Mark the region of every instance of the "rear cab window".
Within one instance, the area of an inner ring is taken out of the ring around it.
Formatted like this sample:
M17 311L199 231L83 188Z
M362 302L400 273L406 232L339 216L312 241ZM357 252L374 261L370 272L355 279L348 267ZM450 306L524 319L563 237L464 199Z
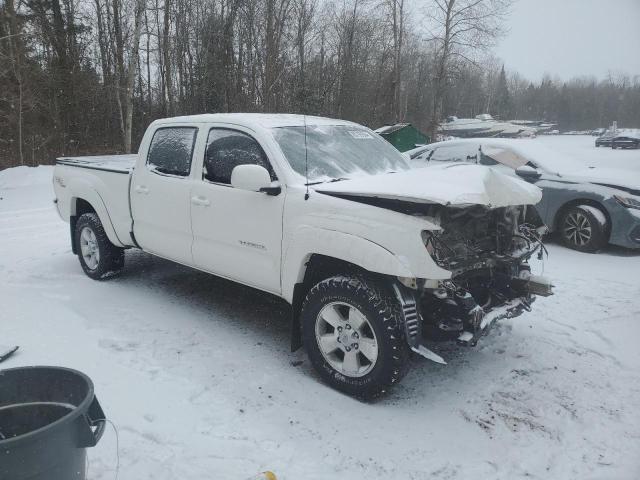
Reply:
M195 142L197 135L197 127L163 127L156 130L151 141L147 158L147 165L150 170L158 174L169 175L180 177L187 177L190 173Z

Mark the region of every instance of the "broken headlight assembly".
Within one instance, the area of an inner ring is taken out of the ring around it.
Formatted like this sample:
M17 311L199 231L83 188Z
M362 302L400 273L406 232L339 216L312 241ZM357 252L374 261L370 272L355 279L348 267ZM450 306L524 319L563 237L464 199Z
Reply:
M626 197L618 195L614 195L615 200L621 205L627 208L640 209L640 200L638 200L632 197Z

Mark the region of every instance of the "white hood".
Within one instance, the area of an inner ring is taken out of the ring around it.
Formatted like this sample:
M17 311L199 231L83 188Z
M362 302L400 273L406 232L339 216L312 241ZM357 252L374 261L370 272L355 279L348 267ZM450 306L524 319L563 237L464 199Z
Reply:
M318 185L314 187L317 191L328 193L402 200L420 203L435 203L445 205L483 205L494 208L516 205L530 205L538 203L542 196L541 190L537 187L521 180L502 174L482 165L458 164L456 165L443 165L400 172L363 177Z

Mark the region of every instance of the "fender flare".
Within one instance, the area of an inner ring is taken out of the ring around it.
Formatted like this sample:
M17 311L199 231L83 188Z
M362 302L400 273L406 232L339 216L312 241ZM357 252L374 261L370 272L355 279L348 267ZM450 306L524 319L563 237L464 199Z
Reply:
M282 273L282 296L289 304L293 302L295 285L303 282L308 262L312 254L323 255L354 264L370 272L395 276L413 277L413 273L407 262L382 246L369 240L352 234L304 225L295 230L289 240L287 250L283 252Z
M86 181L78 179L73 179L68 187L71 190L69 211L70 217L76 216L76 208L77 200L81 199L87 202L92 206L99 218L102 224L106 234L112 244L119 247L126 247L120 240L117 235L106 206L102 198L96 190L91 187Z

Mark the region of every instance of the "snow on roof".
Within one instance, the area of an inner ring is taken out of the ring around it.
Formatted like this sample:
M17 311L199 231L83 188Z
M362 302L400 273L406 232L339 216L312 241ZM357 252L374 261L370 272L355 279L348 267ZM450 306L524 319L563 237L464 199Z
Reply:
M389 125L381 127L373 131L379 134L387 133L391 133L395 131L397 131L410 125L409 123L400 123L393 125Z
M613 138L625 137L628 138L635 138L640 139L640 129L618 129L618 130L613 136Z
M294 114L241 113L216 113L212 114L204 114L174 117L156 120L153 124L182 123L228 123L255 127L270 128L292 126L317 125L358 125L354 123L344 120L313 116L309 116Z
M560 153L543 145L535 143L528 139L481 138L471 138L467 139L460 139L441 142L430 144L428 148L434 148L442 146L450 146L467 144L482 147L505 148L510 149L539 166L551 172L557 172L569 170L579 170L585 168L574 157Z

